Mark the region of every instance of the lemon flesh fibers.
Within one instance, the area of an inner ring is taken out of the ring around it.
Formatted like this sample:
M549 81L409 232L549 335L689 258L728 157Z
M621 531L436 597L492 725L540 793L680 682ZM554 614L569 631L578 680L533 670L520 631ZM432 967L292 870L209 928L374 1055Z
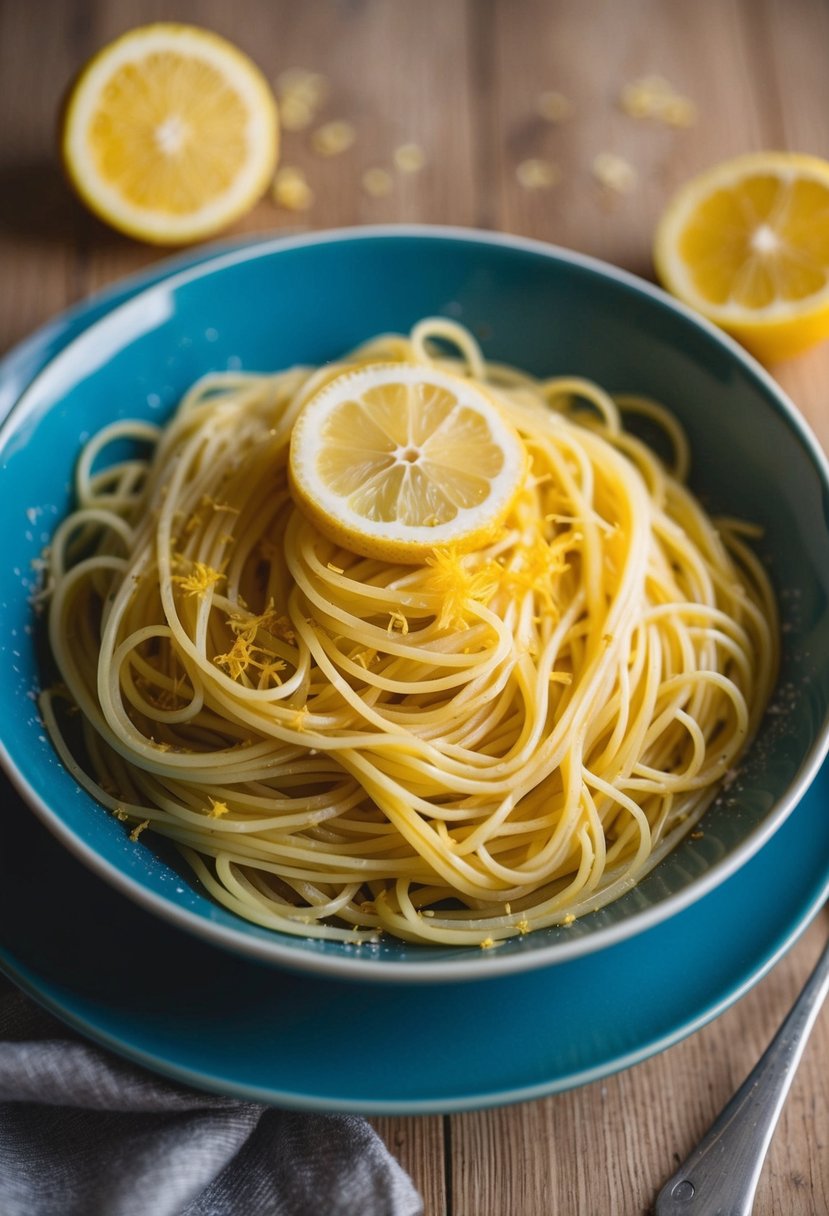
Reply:
M655 238L654 259L660 280L673 293L734 336L763 361L772 362L792 356L829 336L829 163L815 157L786 153L759 153L736 158L707 171L681 188L661 219Z
M66 103L61 136L62 157L69 179L82 200L105 222L130 235L158 244L178 244L201 239L219 231L249 209L272 181L278 150L278 120L275 100L265 78L250 59L225 39L194 26L160 23L132 30L101 50L81 72Z
M292 433L289 471L293 493L298 505L328 538L357 553L391 561L416 563L438 546L452 544L468 550L493 539L522 486L528 459L521 437L494 401L473 382L434 368L409 364L374 364L340 374L304 406Z

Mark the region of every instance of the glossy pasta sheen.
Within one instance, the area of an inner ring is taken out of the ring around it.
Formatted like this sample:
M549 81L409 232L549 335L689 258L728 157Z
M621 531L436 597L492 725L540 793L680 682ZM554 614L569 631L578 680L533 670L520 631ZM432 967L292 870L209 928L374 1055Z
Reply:
M629 888L691 830L745 750L763 714L778 665L776 612L767 578L737 523L711 520L684 484L689 459L682 432L661 405L639 399L615 400L582 378L541 380L486 361L466 329L429 318L408 336L384 335L324 369L295 368L273 375L212 375L193 386L166 428L118 421L91 440L78 467L77 508L53 537L49 576L49 637L60 678L41 698L43 716L63 760L142 848L157 832L176 842L209 892L237 914L277 931L357 942L385 932L410 940L485 945L597 909ZM475 379L508 413L531 455L528 477L497 541L471 554L438 548L421 566L390 565L334 547L293 504L287 483L290 430L305 401L334 374L358 360L429 362ZM675 451L671 470L623 426L628 412L658 423ZM126 439L139 453L107 464L109 445Z

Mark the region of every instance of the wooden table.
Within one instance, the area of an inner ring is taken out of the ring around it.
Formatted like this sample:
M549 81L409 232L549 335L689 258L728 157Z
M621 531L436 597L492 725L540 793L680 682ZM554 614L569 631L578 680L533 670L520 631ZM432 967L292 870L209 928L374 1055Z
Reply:
M711 162L747 150L786 147L829 156L829 5L823 0L696 0L694 5L642 0L252 0L179 0L175 7L151 0L0 2L0 351L8 347L62 308L99 287L164 255L104 229L69 197L56 164L54 134L60 96L73 71L100 45L130 26L175 15L225 33L255 57L270 77L296 64L322 72L331 92L318 118L346 118L355 126L356 142L342 155L322 158L310 148L307 131L284 134L283 162L303 169L315 195L310 210L290 213L266 198L236 230L267 231L393 221L419 221L493 228L550 240L650 276L650 241L656 218L676 184ZM428 1216L626 1216L647 1211L659 1184L697 1139L769 1040L810 969L828 928L825 913L784 960L729 1012L679 1045L622 1074L567 1094L513 1107L445 1117L381 1118L373 1121L422 1191ZM755 1207L756 1215L829 1212L829 1017L824 1016L813 1035L767 1160ZM647 73L659 73L696 104L697 120L686 128L630 116L617 103L623 85ZM829 445L829 345L773 372ZM365 169L391 167L394 149L413 140L425 151L426 165L419 173L392 173L390 193L373 196L362 185ZM603 151L620 155L637 171L629 194L602 187L593 174L594 157ZM531 157L557 165L558 184L529 188L519 182L515 169ZM572 114L554 124L537 114L537 98L544 91L558 91L572 102Z

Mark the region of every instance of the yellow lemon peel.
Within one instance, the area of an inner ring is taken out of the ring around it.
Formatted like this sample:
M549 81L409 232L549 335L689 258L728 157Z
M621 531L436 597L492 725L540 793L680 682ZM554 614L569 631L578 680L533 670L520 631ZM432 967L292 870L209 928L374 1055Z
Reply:
M495 537L523 484L527 467L527 451L519 434L488 393L468 380L436 368L412 363L368 364L336 376L303 406L292 431L289 462L289 485L297 505L338 547L371 557L417 565L441 546L452 544L470 550Z
M795 153L765 152L743 155L710 168L681 187L659 221L654 242L654 259L658 276L667 289L739 340L766 363L788 358L829 337L829 161Z
M81 198L101 219L128 235L156 244L180 244L200 240L219 232L252 207L272 179L278 151L279 128L276 103L267 81L254 63L228 40L193 25L162 22L132 29L103 48L86 65L73 86L65 108L61 136L61 151L68 178Z

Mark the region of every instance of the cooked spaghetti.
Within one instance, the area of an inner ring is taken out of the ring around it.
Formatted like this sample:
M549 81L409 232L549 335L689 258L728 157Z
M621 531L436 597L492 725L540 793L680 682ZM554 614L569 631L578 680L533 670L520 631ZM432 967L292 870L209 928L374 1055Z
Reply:
M776 675L776 610L766 573L747 542L752 530L729 520L712 521L685 485L689 453L679 425L660 405L639 398L615 399L582 378L539 379L485 360L468 331L443 320L426 320L409 337L379 337L337 364L264 375L214 374L193 386L165 428L123 420L106 427L87 444L77 468L77 507L55 534L49 561L49 639L61 680L41 696L43 718L66 765L141 847L156 833L173 840L211 895L243 918L286 933L362 942L386 932L411 941L484 945L594 911L631 887L693 828L754 735ZM438 547L418 565L395 565L335 547L292 501L286 469L291 428L304 404L341 369L366 360L434 364L481 383L509 415L530 454L526 479L498 535L473 553ZM628 411L660 424L674 452L666 463L622 425Z

